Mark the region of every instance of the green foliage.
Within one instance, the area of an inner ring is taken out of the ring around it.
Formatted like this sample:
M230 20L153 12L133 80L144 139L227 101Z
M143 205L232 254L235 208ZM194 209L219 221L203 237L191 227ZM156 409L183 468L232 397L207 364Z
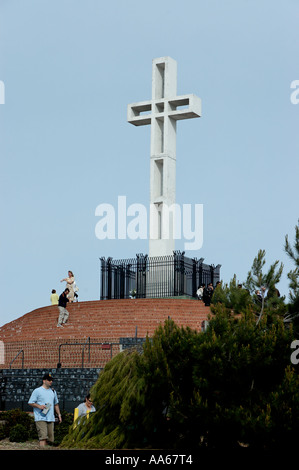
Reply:
M29 434L29 433L25 426L21 424L17 424L11 428L9 436L9 440L12 442L24 442L28 440Z
M214 310L214 306L220 303L233 314L241 314L248 315L249 312L254 313L258 324L263 316L266 316L269 325L275 317L285 318L287 311L287 306L285 303L285 297L281 297L276 287L281 277L283 269L283 265L276 261L270 267L267 272L263 272L266 263L264 250L260 250L254 260L251 268L247 275L247 279L243 286L237 283L236 276L231 280L229 284L221 284L216 287L212 299L212 313Z
M296 331L296 320L299 329L299 228L296 226L296 239L292 249L287 238L285 249L295 263L295 269L289 273L291 296L291 304L287 305L284 297L280 297L276 287L282 275L283 265L276 261L265 271L265 250L260 250L254 260L243 287L238 284L235 276L228 285L219 284L214 291L208 328L206 332L197 332L187 328L180 328L170 319L159 327L151 339L147 338L142 355L134 350L117 355L105 368L90 393L97 409L89 418L72 427L62 443L63 447L112 449L125 448L198 448L227 449L246 445L252 448L275 449L281 448L285 450L296 444L299 438L299 375L290 360L290 348ZM256 292L261 290L261 296Z
M134 351L119 354L106 366L92 390L92 398L98 410L70 432L62 442L63 447L101 448L191 448L236 448L242 443L251 447L270 448L285 447L299 437L299 379L295 369L290 365L290 347L293 337L292 328L285 328L282 319L276 318L268 327L266 316L257 324L253 313L236 317L230 314L225 306L219 303L215 307L217 312L210 321L208 330L204 333L199 333L186 328L180 328L170 320L158 328L151 340L147 339L142 356Z
M60 423L55 424L54 431L54 445L56 446L60 445L64 437L68 434L70 426L73 424L73 413L69 413L62 409L61 414L62 418L62 422Z
M279 267L279 261L275 261L269 268L268 272L264 273L263 269L266 263L265 256L265 250L259 250L259 251L253 262L252 267L248 274L246 284L246 289L247 287L252 294L256 289L260 289L263 285L267 289L274 291L276 285L280 280L283 270L283 266L282 262Z
M1 421L4 421L4 425L2 428L1 434L2 438L9 437L12 429L18 424L22 425L28 432L28 438L36 438L37 436L36 430L33 417L29 414L19 409L11 409L13 410L6 411L1 413Z
M237 282L236 275L235 275L229 284L219 284L214 291L212 299L212 305L217 305L215 304L220 303L228 309L232 311L236 314L243 313L249 308L255 306L249 292L247 289L241 288Z
M259 250L259 251L253 262L252 267L248 274L245 287L254 298L256 307L255 310L258 315L257 323L259 322L265 313L272 322L272 316L284 316L286 312L286 307L284 302L285 298L281 298L276 286L279 282L283 271L283 263L279 265L279 261L275 261L269 268L267 272L263 272L263 269L266 263L265 256L265 250ZM258 295L260 294L261 298L260 302ZM257 311L259 308L259 314Z
M200 410L204 402L206 421L202 432L203 440L208 447L237 446L239 441L257 447L269 446L268 437L270 423L272 433L279 434L280 425L278 419L270 413L274 393L281 398L281 385L284 380L286 368L290 365L290 344L293 336L291 330L286 330L281 320L277 320L270 328L266 328L266 317L257 327L254 316L248 318L242 317L237 321L228 317L224 311L218 306L218 313L211 323L202 346L198 351L198 365L196 369L196 384L198 388ZM274 444L281 445L278 439ZM299 395L296 390L297 400Z
M9 437L9 439L14 442L24 442L27 440L38 439L34 418L30 414L19 409L12 409L14 410L5 411L0 414L0 418L3 423L0 428L0 440ZM63 410L61 413L62 417L62 423L55 424L54 439L54 445L59 446L63 439L69 432L69 428L73 422L73 414Z
M130 433L130 425L134 431L135 420L130 416L129 409L130 398L132 394L138 399L142 384L139 383L136 373L137 352L124 351L111 360L100 375L98 380L91 390L91 396L97 412L92 413L88 419L83 419L76 427L71 429L69 434L65 438L62 443L62 447L91 448L120 448L125 447Z
M6 437L5 427L4 424L0 423L0 440L5 439Z
M289 290L290 303L288 306L289 315L288 317L288 321L292 321L295 326L297 332L299 330L299 220L298 224L295 228L295 238L294 243L292 247L289 242L287 234L285 240L285 244L284 248L289 257L294 263L294 269L288 273L289 284L290 292Z

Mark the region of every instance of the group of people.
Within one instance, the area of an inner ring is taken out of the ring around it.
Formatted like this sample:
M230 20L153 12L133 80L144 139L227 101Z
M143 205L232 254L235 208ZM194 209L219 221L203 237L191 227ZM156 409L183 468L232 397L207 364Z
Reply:
M262 286L261 289L262 290L256 290L255 292L256 300L260 303L264 302L262 301L267 301L269 298L277 296L275 297L279 298L280 297L280 293L278 289L275 287L270 290L268 290L268 293L266 288Z
M204 302L205 306L210 306L214 290L213 284L211 281L207 286L204 284L200 285L196 293L198 300L202 300ZM220 281L218 281L216 285L220 284Z
M198 299L203 301L206 306L210 306L212 298L214 292L214 288L212 282L207 285L203 284L198 287L196 294ZM266 287L262 286L260 290L256 290L254 300L261 304L265 300L269 298L274 295L280 298L280 293L278 289L274 288L271 292L267 291ZM242 284L238 284L237 288L241 289L243 288ZM216 282L216 286L221 285L220 281Z
M74 275L72 271L68 271L68 276L60 281L62 282L66 281L66 287L59 297L54 288L51 294L50 300L52 305L58 305L59 313L57 327L62 327L67 321L69 317L69 313L66 307L68 302L73 303L71 302L78 301L78 293L79 289L76 284Z
M57 414L59 424L62 420L57 393L52 386L53 382L53 376L49 373L42 376L42 384L39 388L34 389L29 399L28 404L33 408L34 418L40 444L41 447L45 447L48 442L54 443L54 433L55 413ZM96 410L88 394L85 398L84 402L78 406L78 419L82 419L83 416L85 416L90 412L95 412Z

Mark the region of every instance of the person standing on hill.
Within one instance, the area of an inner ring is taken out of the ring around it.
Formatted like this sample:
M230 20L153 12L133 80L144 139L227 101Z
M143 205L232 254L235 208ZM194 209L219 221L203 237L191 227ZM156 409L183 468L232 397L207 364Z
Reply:
M203 299L205 304L205 306L210 306L212 297L213 295L213 284L210 282L207 287L207 288L204 289L204 295Z
M58 308L59 310L59 316L58 320L57 327L62 327L67 321L69 317L69 313L67 309L66 310L66 306L69 301L68 297L69 291L67 287L62 293L59 298Z
M58 294L57 294L55 289L53 289L51 294L50 301L51 299L51 304L54 305L58 305L59 301L59 297Z
M68 271L68 277L61 280L61 282L65 281L67 284L66 283L66 287L69 291L68 298L70 302L73 302L74 300L74 285L75 279L74 275L72 271Z

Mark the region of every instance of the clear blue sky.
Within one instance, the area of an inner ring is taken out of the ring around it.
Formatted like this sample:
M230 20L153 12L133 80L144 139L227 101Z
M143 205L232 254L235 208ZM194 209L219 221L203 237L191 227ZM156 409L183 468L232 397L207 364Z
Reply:
M283 294L288 294L287 273L292 267L283 251L284 238L287 233L292 241L299 214L298 207L299 106L291 103L291 82L299 79L299 6L297 0L205 0L102 1L97 0L0 0L0 79L5 85L5 104L0 105L1 204L0 275L1 297L0 326L36 308L48 305L52 287L60 293L65 284L60 282L70 268L75 273L81 301L99 299L100 257L127 258L149 251L147 240L97 240L95 208L102 203L109 203L117 207L117 196L126 195L128 203L149 204L150 126L135 127L127 123L127 103L151 99L151 77L152 59L168 55L178 62L178 95L194 93L202 99L202 118L179 122L177 129L177 203L204 204L204 241L202 249L186 255L205 258L205 263L222 264L221 277L226 283L235 275L243 282L259 249L265 249L268 265L277 259L285 264L283 280L278 287ZM182 249L182 243L178 242L176 248Z

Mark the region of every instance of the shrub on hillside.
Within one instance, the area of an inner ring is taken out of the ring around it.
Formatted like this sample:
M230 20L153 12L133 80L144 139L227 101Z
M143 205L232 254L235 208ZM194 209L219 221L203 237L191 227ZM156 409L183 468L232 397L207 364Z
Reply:
M73 424L73 414L69 413L62 409L61 414L62 418L62 422L60 423L55 424L54 431L54 445L56 446L60 445L64 437L68 434L70 426Z
M37 435L33 417L29 414L19 409L14 409L2 412L0 416L1 416L1 421L5 422L2 428L2 438L10 437L10 432L12 428L18 424L22 425L28 432L28 438L37 438Z
M25 426L21 424L17 424L11 428L9 436L9 440L12 442L25 442L28 440L29 434L29 433Z
M240 444L261 448L285 447L299 439L299 378L296 370L290 361L290 348L293 338L292 328L286 328L281 318L276 318L268 325L265 315L257 325L255 315L249 313L236 317L220 303L214 307L214 315L206 332L199 333L188 328L180 328L170 320L158 328L151 340L147 340L142 356L135 351L121 353L108 363L90 392L97 411L69 433L61 444L67 447L100 448L114 449L119 448L237 448Z

